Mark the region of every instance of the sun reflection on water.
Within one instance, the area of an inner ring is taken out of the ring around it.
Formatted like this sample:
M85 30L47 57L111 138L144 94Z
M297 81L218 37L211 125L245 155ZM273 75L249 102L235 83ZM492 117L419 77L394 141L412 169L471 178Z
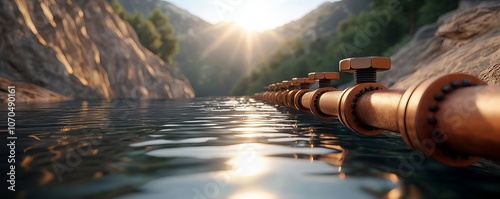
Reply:
M237 193L229 197L229 199L274 199L278 198L274 195L273 194L262 191L246 191L248 192L243 192Z
M238 152L239 151L238 155L234 157L225 163L231 167L231 169L238 175L246 177L255 176L264 173L266 166L264 158L257 152L259 145L253 144L243 144L238 147Z

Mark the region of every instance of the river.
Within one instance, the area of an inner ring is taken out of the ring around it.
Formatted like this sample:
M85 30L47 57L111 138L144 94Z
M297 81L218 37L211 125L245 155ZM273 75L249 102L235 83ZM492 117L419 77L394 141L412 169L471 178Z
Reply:
M16 111L16 161L16 195L22 198L149 198L198 199L226 198L231 199L357 198L491 198L500 196L500 164L484 160L467 168L451 168L422 157L419 153L408 148L397 133L388 132L372 137L359 135L345 128L337 121L322 121L309 114L270 106L246 97L228 98L205 98L183 101L148 100L76 101L57 103L17 104ZM7 150L2 150L2 157L7 156ZM2 123L2 129L7 129L6 123ZM1 110L6 110L6 105L1 105ZM7 115L6 111L1 111L0 115Z

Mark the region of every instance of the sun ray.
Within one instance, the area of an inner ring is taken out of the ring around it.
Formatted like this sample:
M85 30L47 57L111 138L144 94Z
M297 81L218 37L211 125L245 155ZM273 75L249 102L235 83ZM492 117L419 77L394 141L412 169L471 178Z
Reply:
M240 47L243 41L246 36L246 34L241 34L238 39L237 44L236 42L236 46L232 53L231 57L231 61L233 61L236 57L236 56L240 49Z
M221 36L214 42L205 50L204 50L202 54L202 58L206 58L214 49L218 48L222 42L232 34L236 29L236 27L235 26L228 28L223 34L222 36Z
M251 33L247 33L246 36L246 42L245 65L245 73L247 73L247 74L251 72L251 70L253 62L252 63L253 55L253 34Z

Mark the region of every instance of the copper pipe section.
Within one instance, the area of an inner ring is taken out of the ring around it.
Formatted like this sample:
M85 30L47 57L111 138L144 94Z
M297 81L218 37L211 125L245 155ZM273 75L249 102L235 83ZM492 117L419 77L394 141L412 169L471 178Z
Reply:
M360 96L355 108L356 112L361 114L357 114L358 119L363 123L381 129L388 130L396 132L398 131L397 116L398 105L404 91L373 91Z
M436 114L436 119L438 122L437 128L440 130L444 137L444 144L459 154L465 154L500 160L500 111L499 107L500 99L500 87L497 86L493 87L479 86L481 87L472 87L462 88L447 95L445 99L439 104L439 110Z
M383 85L374 82L373 70L385 70L390 63L384 59L374 57L367 59L351 59L344 62L341 69L346 71L367 72L370 74L358 73L359 80L356 85L341 91L333 91L324 87L313 91L301 87L291 91L285 90L282 84L270 85L267 92L255 95L270 103L279 103L302 111L313 112L317 117L324 118L337 117L344 126L363 135L376 135L386 130L399 132L407 145L429 157L448 166L467 166L476 162L481 158L500 160L500 86L486 86L484 82L477 77L465 74L447 74L425 80L410 87L406 91L396 90L390 90ZM318 116L318 112L326 116Z
M368 93L378 91L387 90L386 86L376 83L361 83L363 84L358 84L345 90L342 94L339 106L339 119L342 124L348 128L358 133L364 135L369 136L378 135L384 131L378 127L371 126L360 121L358 116L365 113L361 112L357 112L357 107L359 103L359 99L364 95Z
M324 113L322 109L319 106L319 101L320 101L323 94L328 92L337 91L337 89L333 87L322 87L324 88L319 88L313 92L311 96L311 100L310 111L317 117L324 120L330 120L337 119L337 116Z
M289 108L294 108L294 99L293 99L296 93L300 91L297 88L296 90L292 90L287 93L285 101L285 106Z
M300 103L301 103L300 105L308 110L310 110L311 100L312 95L314 92L315 91L311 91L306 93L302 96Z
M342 94L342 91L331 91L325 93L320 97L319 102L319 107L320 109L323 113L338 117L339 115L339 106Z
M293 104L295 109L304 112L310 112L309 108L304 107L302 104L303 103L302 100L305 94L310 92L313 90L309 89L302 89L298 91L293 98L294 100Z
M282 81L281 88L281 90L276 97L277 99L276 98L277 105L281 106L285 106L285 101L283 100L287 98L283 97L288 93L289 86L291 86L292 82L290 81L284 80L286 81Z
M500 127L493 123L499 121L500 109L496 108L495 104L499 98L497 94L500 90L497 86L486 87L484 82L478 78L467 74L448 74L426 80L407 89L401 99L398 110L398 125L400 134L406 143L413 148L434 159L448 166L467 166L476 162L482 157L500 159L496 154L500 149L499 135ZM487 90L493 91L487 94L479 94Z
M337 89L331 86L332 81L337 80L340 78L339 73L335 72L314 72L308 74L309 79L317 81L318 83L319 88L312 93L310 101L310 111L317 117L324 120L330 120L335 119L338 117L337 116L326 114L320 109L319 105L319 101L322 95L327 92L333 91L337 91Z
M308 78L297 78L296 81L299 84L297 92L291 94L292 96L290 97L291 103L290 102L291 107L297 110L304 112L309 112L310 110L308 105L308 107L304 107L302 104L302 99L304 96L304 94L309 92L313 90L309 89L310 85L316 82L314 81L316 80L311 80Z

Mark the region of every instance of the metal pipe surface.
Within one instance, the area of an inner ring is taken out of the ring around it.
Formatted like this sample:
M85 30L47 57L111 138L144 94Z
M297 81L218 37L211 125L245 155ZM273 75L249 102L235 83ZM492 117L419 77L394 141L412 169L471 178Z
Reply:
M301 105L306 108L309 109L310 109L311 101L311 97L313 93L314 92L308 92L306 93L305 93L301 99Z
M458 152L465 154L495 159L500 159L500 86L481 86L479 87L472 87L462 88L449 94L439 105L439 110L436 114L436 118L438 122L438 127L444 135L445 145Z
M319 107L320 109L323 113L338 117L339 115L339 106L341 98L343 91L329 91L331 92L327 92L322 95L321 96L319 100Z
M398 106L404 91L395 91L378 91L370 92L360 96L358 103L356 103L356 112L361 113L357 115L357 116L360 121L365 124L381 129L397 132L399 131L398 126L398 119L397 115L398 111Z

